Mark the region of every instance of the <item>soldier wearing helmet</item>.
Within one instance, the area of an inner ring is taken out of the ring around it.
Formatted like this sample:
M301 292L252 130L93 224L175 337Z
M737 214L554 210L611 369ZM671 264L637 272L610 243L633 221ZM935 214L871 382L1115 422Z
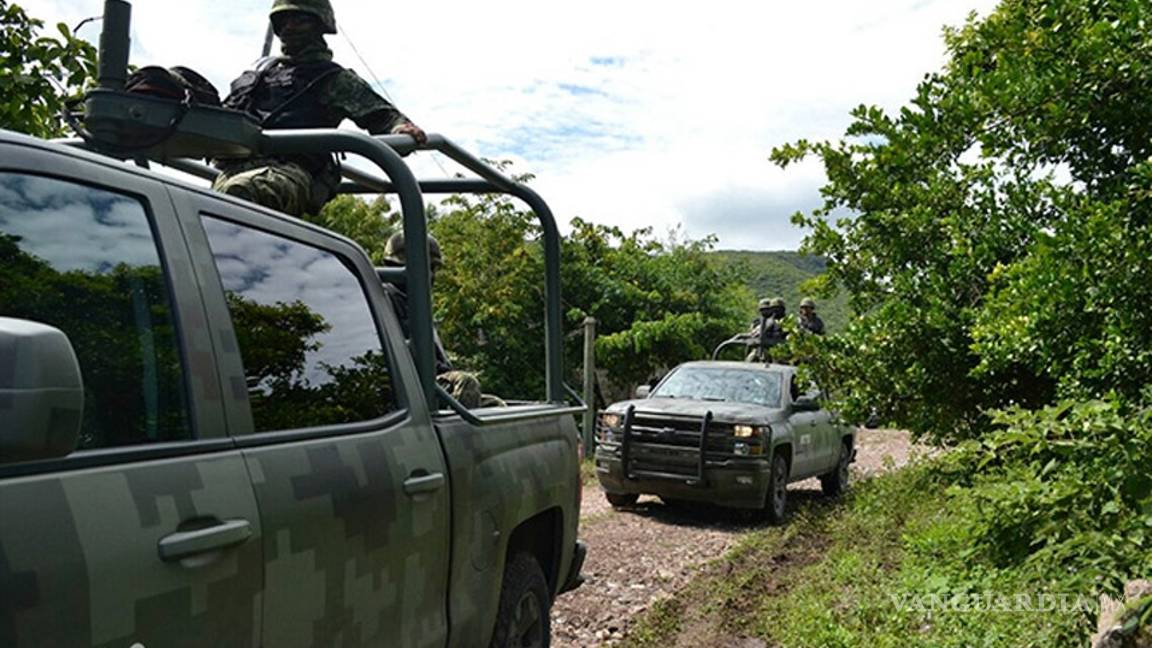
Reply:
M825 325L821 318L815 312L816 305L813 299L805 297L800 304L800 313L798 318L798 322L800 329L819 335L823 335L825 331Z
M454 369L437 332L433 326L433 335L435 351L437 382L465 407L471 408L480 407L482 396L479 380L474 373ZM408 300L406 290L402 287L389 283L384 285L385 291L389 294L406 339L410 339ZM403 231L393 234L385 244L385 264L392 267L404 267L406 263L406 243ZM443 258L440 246L437 240L429 234L428 238L430 266L433 279L441 266Z
M786 312L785 301L779 297L761 299L758 304L760 316L753 321L749 336L754 342L755 348L748 354L746 361L761 361L766 359L766 349L781 343L786 339L787 334L782 325Z
M230 95L223 102L224 107L246 112L258 120L264 129L311 128L335 128L347 118L373 134L408 134L421 144L426 141L426 134L353 72L334 62L323 36L337 33L334 12L328 0L275 0L270 13L271 26L282 43L281 56L264 58L232 83ZM222 172L212 186L216 190L246 199L294 216L315 215L334 194L341 178L338 161L331 154L301 154L272 157L215 160Z

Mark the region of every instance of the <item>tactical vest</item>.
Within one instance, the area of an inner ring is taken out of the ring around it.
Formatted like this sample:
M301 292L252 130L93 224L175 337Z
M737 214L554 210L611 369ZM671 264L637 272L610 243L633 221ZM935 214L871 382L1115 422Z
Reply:
M254 70L247 71L232 83L230 94L223 102L224 107L245 112L257 118L264 129L319 128L336 128L342 120L321 102L321 90L325 82L343 70L342 66L330 61L293 64L278 58L268 58L260 61ZM291 161L298 162L315 175L331 172L338 165L330 154L291 156Z

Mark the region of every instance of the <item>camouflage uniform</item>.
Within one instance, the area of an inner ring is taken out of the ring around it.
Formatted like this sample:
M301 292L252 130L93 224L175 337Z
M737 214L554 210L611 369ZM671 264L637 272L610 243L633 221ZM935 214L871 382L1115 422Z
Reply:
M787 334L782 325L786 310L783 298L761 299L758 307L762 316L755 319L752 323L750 334L756 341L756 346L746 357L746 361L760 361L765 359L765 353L767 349L782 343L786 339Z
M335 63L321 33L315 33L305 39L285 38L281 57L263 59L233 82L229 96L223 102L225 107L249 113L268 130L292 128L334 128L348 118L372 134L387 134L412 122L353 72ZM339 164L331 154L216 160L221 171L212 188L292 215L315 214L333 196L340 181ZM287 11L310 14L319 19L323 33L335 33L335 20L327 0L276 0L271 16Z
M815 312L815 303L811 298L806 298L801 301L800 307L802 311L798 317L798 325L800 329L818 335L823 335L825 331L825 325L823 321ZM810 309L807 313L804 309Z
M437 381L449 394L466 407L475 408L481 405L482 395L480 382L474 373L456 370L449 359L436 329L433 326ZM410 339L408 300L406 290L393 284L385 284L384 287L390 298L399 319L406 339ZM398 233L391 236L386 244L385 255L387 264L397 267L404 267L406 259L404 237L403 233ZM429 235L430 261L433 273L441 266L442 256L439 243Z

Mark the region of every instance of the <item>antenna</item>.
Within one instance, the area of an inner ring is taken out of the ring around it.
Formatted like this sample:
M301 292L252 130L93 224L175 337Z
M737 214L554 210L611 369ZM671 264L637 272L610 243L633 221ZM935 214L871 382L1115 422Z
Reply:
M262 53L261 57L266 57L270 56L272 46L274 37L274 28L270 19L268 23L265 36Z

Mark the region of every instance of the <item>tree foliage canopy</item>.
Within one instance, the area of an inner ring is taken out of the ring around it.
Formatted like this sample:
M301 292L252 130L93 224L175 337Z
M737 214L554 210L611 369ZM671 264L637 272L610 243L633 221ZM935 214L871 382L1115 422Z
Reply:
M828 258L830 284L847 289L861 317L825 343L815 368L840 387L849 413L861 419L873 407L887 420L941 440L969 439L939 462L947 474L951 499L963 522L950 530L970 563L968 576L1021 567L1037 581L1080 593L1117 592L1127 579L1147 574L1152 485L1147 474L1150 380L1152 376L1152 222L1152 38L1147 30L1152 4L1119 0L1005 0L990 15L945 32L950 60L944 69L923 79L909 105L893 115L868 105L857 108L844 138L835 142L798 142L777 148L771 158L784 167L809 155L822 159L828 176L823 207L793 220L811 229L805 249Z
M87 81L96 77L96 50L91 44L75 36L65 23L56 24L57 35L43 35L43 21L30 17L19 5L0 0L0 88L4 88L0 100L0 127L44 138L58 137L66 133L59 116L68 98L78 94Z
M805 250L829 258L829 279L850 292L855 308L866 315L853 324L839 349L835 375L857 413L874 406L895 423L942 437L974 436L989 428L988 410L1015 405L1042 406L1061 396L1091 397L1110 391L1137 397L1152 375L1149 310L1140 306L1150 296L1148 228L1152 142L1152 63L1148 5L1117 0L1006 0L988 17L945 32L950 60L945 69L924 79L909 105L893 115L868 105L857 108L844 138L835 142L797 142L774 149L772 159L784 167L811 154L823 160L828 179L823 207L794 221L811 229Z

